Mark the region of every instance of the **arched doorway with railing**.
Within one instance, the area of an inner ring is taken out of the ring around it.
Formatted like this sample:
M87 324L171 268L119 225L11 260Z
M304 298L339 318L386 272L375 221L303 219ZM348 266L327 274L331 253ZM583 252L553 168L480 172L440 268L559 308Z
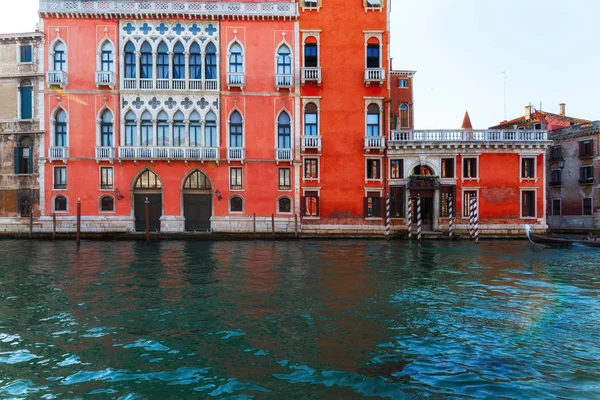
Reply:
M413 216L413 223L417 223L417 205L420 198L421 212L421 221L424 232L433 231L437 225L435 222L439 215L439 209L437 205L439 201L439 177L435 175L434 169L430 166L422 163L416 165L412 168L407 187L410 194L409 200L412 204Z
M149 227L151 231L160 231L162 211L162 183L158 175L149 169L146 169L138 175L133 187L133 194L135 226L135 231L145 231L146 227L146 199L149 203L149 214L148 212Z
M182 186L182 197L183 215L185 219L185 230L193 232L209 232L211 229L211 219L213 210L212 197L212 185L210 179L202 172L196 169L191 172L184 178Z

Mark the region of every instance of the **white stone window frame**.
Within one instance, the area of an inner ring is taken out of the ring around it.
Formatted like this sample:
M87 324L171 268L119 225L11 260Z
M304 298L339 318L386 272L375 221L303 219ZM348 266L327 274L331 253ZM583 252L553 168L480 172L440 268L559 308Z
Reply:
M31 79L25 78L20 80L17 90L17 117L18 121L31 121L35 120L35 113L36 109L35 104L35 92L33 83ZM31 102L32 108L31 113L32 117L29 119L21 119L22 112L21 105L22 104L21 100L21 89L25 87L32 87L32 97ZM29 85L24 85L24 82L29 82Z
M383 182L383 168L384 156L382 155L370 155L365 157L364 162L364 175L365 183L379 183ZM368 165L367 167L368 162L374 160L379 160L379 178L368 178Z
M387 172L388 180L395 182L399 182L407 179L406 176L406 171L405 167L406 165L406 161L404 157L401 157L393 155L388 155L388 170ZM402 176L398 178L392 178L391 171L392 173L392 161L395 161L398 160L402 162Z
M537 157L534 155L520 155L519 162L519 179L521 184L524 181L529 182L533 182L537 183L538 181L537 166ZM533 159L533 177L523 177L523 160L526 159Z
M116 73L116 60L117 48L112 40L106 35L99 41L96 54L96 71L111 72ZM110 43L112 47L112 51L113 59L112 67L110 71L102 71L102 48L106 43Z
M382 12L382 11L384 7L384 2L387 0L379 0L379 6L369 6L368 2L370 1L368 0L363 0L363 7L365 11L365 13L369 11L377 11Z
M551 208L552 216L562 216L562 199L560 198L552 198L551 201ZM559 213L558 215L554 214L554 202L557 201L559 202Z
M321 30L301 30L302 40L302 67L306 67L305 64L305 50L306 40L311 37L313 37L316 39L317 51L317 68L321 67L320 44L321 43L320 36Z
M453 183L455 184L457 179L457 170L456 155L448 155L442 154L439 158L439 173L440 181L442 182ZM443 177L441 176L442 168L442 160L444 159L452 159L453 161L453 168L454 176L452 177Z
M321 188L320 186L316 186L312 187L308 186L306 187L302 187L302 195L300 201L307 199L306 198L306 192L317 192L318 202L319 215L309 216L304 216L306 215L301 216L302 219L309 220L320 220L321 218Z
M231 214L238 215L242 215L245 213L246 205L246 201L244 197L238 192L237 192L228 197L228 213ZM232 211L231 208L231 200L236 197L237 197L241 198L242 202L242 211Z
M35 47L33 43L29 42L17 42L17 46L16 47L17 51L16 58L16 63L19 65L31 65L34 63L35 59ZM21 61L21 47L31 47L31 61L29 61L25 62Z
M364 198L368 197L368 193L371 192L375 192L379 193L379 198L383 198L383 190L382 188L372 187L364 187ZM380 217L365 217L363 218L367 221L378 221L383 220L384 217L386 213L386 210L384 206L384 209L380 210L382 216Z
M294 78L294 69L295 63L294 52L294 48L291 43L288 42L286 38L285 33L282 34L283 38L275 47L274 60L274 78L278 73L278 65L279 51L282 46L286 46L290 51L289 55L290 57L290 65L291 85L290 92L292 91L295 85ZM278 90L280 89L275 88Z
M315 182L320 183L321 179L321 155L319 154L310 154L312 155L302 157L301 172L302 178L302 182L309 182L313 183ZM314 159L318 160L317 161L317 178L307 178L305 174L306 170L305 169L305 160L312 160Z
M479 187L464 187L462 188L461 189L461 215L462 219L467 219L471 218L469 214L465 215L464 212L465 206L464 202L465 196L465 192L476 192L476 199L478 216L480 217L480 192Z
M62 193L58 193L51 197L52 211L52 212L56 213L67 214L69 213L69 198L66 194ZM66 200L66 210L56 210L56 206L55 199L59 197L64 197Z
M274 148L278 150L278 144L279 144L278 140L279 134L278 128L280 115L284 112L287 113L290 119L290 150L292 154L292 160L289 162L293 162L295 133L294 130L294 119L292 111L288 110L286 107L282 107L277 113L275 117L274 126L274 136L275 144Z
M462 155L461 160L462 165L461 166L461 183L467 181L474 181L479 182L480 180L480 171L481 167L480 162L480 156L478 155L473 155L467 154L469 155ZM465 177L464 160L467 159L475 159L476 161L476 176L474 177Z
M383 103L384 97L363 97L365 102L364 109L364 137L368 137L368 107L372 104L376 104L379 108L379 116L378 121L379 127L378 129L379 133L379 137L384 136L382 120L383 120Z
M241 40L237 36L235 33L235 37L229 43L227 47L226 62L226 74L230 73L230 66L231 48L234 44L238 44L242 50L242 73L244 77L243 79L242 88L246 83L246 49ZM229 80L227 77L227 85L230 90L229 84ZM217 65L217 69L218 67L220 65ZM217 58L218 61L218 55Z
M100 165L98 169L98 173L99 191L104 192L110 192L114 191L115 186L114 181L115 178L114 173L114 166ZM104 168L108 168L112 169L112 173L113 187L109 189L103 189L102 186L102 169Z
M98 212L101 214L115 214L116 212L116 200L114 196L111 194L105 193L98 197ZM102 210L102 199L107 197L112 198L113 202L113 209L109 211L105 210Z
M367 49L369 44L368 42L371 38L375 38L378 40L379 48L379 68L383 69L383 39L384 31L378 30L363 30L364 38L364 64L365 70L367 67L367 53L368 55ZM380 0L383 1L385 0Z
M320 102L321 96L316 97L302 97L302 111L301 132L301 136L305 136L305 114L306 106L311 103L315 104L317 111L317 136L321 136L321 113Z
M242 148L246 149L246 121L244 115L240 109L235 105L230 111L227 117L226 126L226 144L227 150L231 149L230 144L231 120L231 116L237 111L240 115L242 119ZM217 142L219 143L220 138L217 138ZM219 124L218 117L217 119L217 124ZM218 128L217 126L217 136L218 134Z
M282 194L277 197L275 207L276 205L276 213L282 215L293 215L294 213L294 202L291 196L287 194ZM287 198L290 202L290 211L288 212L282 212L279 207L279 200L285 198Z
M322 0L300 0L300 7L304 13L305 10L306 11L310 11L315 10L319 13L321 6L322 8ZM307 2L313 3L316 5L307 5Z
M115 126L116 128L115 117L115 112L107 105L102 106L97 114L96 123L96 146L101 146L102 126L102 116L105 111L109 111L113 117L111 122L113 127L113 149L115 146L115 137L116 133Z
M244 172L245 172L245 168L239 165L235 166L229 166L228 169L228 173L227 177L228 183L228 188L230 192L243 192L245 191L245 187L244 183L246 179ZM234 169L240 169L241 171L241 179L242 177L241 184L241 189L232 189L231 175L231 171Z
M52 166L52 191L59 191L61 192L68 191L69 186L68 183L68 173L66 165L56 165ZM65 188L56 188L55 185L56 184L55 179L56 176L55 171L58 168L64 168L65 170Z
M523 220L532 220L537 219L538 211L537 199L538 197L538 188L536 187L522 187L519 192L520 196L519 202L520 206L519 214L519 218ZM526 192L534 192L534 216L530 216L524 217L523 214L523 193Z
M277 184L278 192L287 193L291 193L293 190L293 181L294 183L293 176L293 170L290 166L287 166L283 167L277 167ZM289 173L290 189L280 189L281 185L280 184L279 178L280 170L283 170L281 169L285 169L289 170Z
M70 147L70 129L69 114L67 110L60 104L58 104L51 113L50 124L50 146L56 146L55 142L56 124L56 116L60 110L65 112L66 117L65 121L66 125L66 146L63 147Z
M68 46L65 40L57 33L56 37L53 39L48 48L48 70L54 71L54 60L55 48L59 42L63 43L65 47L64 56L65 54L65 62L63 72L68 73L69 60L68 51Z
M582 199L582 216L593 216L594 214L594 201L593 197L585 197L583 198ZM591 212L590 214L586 214L584 213L585 209L584 202L586 200L590 200L591 203L590 208Z

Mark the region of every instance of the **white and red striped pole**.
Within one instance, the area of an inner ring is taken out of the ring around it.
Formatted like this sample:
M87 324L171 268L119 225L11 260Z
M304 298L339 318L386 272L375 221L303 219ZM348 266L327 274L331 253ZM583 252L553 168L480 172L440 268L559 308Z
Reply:
M421 196L417 197L417 235L418 241L421 241L422 237L422 222L421 201Z
M389 193L386 198L386 231L385 235L387 240L391 239L390 238L391 220L391 196Z
M475 243L478 244L479 242L479 216L478 203L477 199L475 199L474 216L475 220L474 225L474 235Z
M475 214L475 199L474 197L470 197L469 204L469 232L471 239L474 237Z
M453 200L452 195L448 195L448 214L449 220L448 225L449 237L451 238L453 235Z
M407 205L408 210L407 211L407 224L408 238L411 239L412 237L412 227L413 211L412 202L409 195L407 195L408 200Z

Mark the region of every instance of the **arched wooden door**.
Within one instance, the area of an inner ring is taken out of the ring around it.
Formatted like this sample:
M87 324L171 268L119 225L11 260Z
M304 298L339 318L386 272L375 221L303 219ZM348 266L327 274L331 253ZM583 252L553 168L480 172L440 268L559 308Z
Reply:
M200 231L205 232L210 231L211 227L212 207L212 189L210 181L201 171L197 170L189 175L186 179L183 186L183 201L185 224L185 231Z
M149 200L149 219L151 231L160 231L160 219L162 215L162 184L159 177L152 171L146 169L138 178L134 186L134 207L135 227L136 231L145 231L146 227L146 220L145 201Z

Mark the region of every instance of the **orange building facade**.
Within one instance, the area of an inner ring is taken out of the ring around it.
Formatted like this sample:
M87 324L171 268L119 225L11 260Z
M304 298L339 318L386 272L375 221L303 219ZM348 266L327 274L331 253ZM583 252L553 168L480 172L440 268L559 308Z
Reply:
M367 208L378 208L386 193L383 177L386 128L389 124L389 0L310 2L306 1L225 2L172 1L161 3L41 0L40 12L45 40L45 65L44 118L46 129L41 165L41 223L47 230L54 212L60 229L71 230L80 199L83 231L125 231L144 230L146 223L145 205L148 200L150 230L169 232L198 231L232 232L271 231L293 232L298 221L301 230L345 230L366 225L377 231L383 228L383 217L368 218ZM349 21L343 30L340 21Z

